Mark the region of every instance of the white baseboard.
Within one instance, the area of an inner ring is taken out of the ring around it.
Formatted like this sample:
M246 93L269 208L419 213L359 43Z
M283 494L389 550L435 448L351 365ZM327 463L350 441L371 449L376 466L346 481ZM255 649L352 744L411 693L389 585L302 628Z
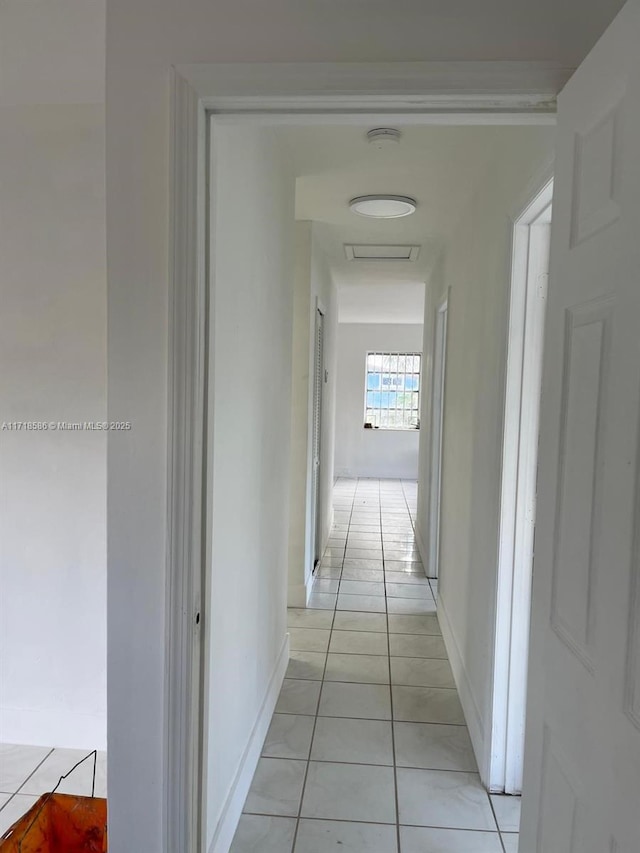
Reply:
M419 527L416 525L414 530L416 542L425 572L427 576L431 577L430 571L428 550L421 534Z
M306 607L309 599L312 593L315 577L313 571L314 566L311 566L305 579L304 602L300 605L295 605L297 606ZM324 533L324 534L320 552L323 555L332 531L335 517L333 507L331 507L329 513L328 524Z
M240 762L224 806L209 849L209 853L228 853L235 834L242 811L260 756L263 745L271 720L287 667L289 659L289 634L287 633L270 680L258 715Z
M106 712L101 715L83 714L76 712L69 708L63 710L53 709L32 709L5 707L0 709L0 742L52 747L79 749L90 751L95 750L107 750L107 731Z
M471 684L464 661L447 613L445 603L440 594L438 598L437 614L450 663L464 713L478 766L482 776L485 757L485 737L483 720Z
M306 594L304 607L308 606L308 602L313 590L313 584L315 579L313 572L310 572L306 580Z
M411 469L401 470L394 468L386 469L376 468L364 468L360 469L346 468L336 469L335 473L337 478L358 479L404 480L415 481L418 477L417 469Z
M307 590L307 584L303 583L288 587L288 592L287 603L288 607L304 608L306 605L308 595Z

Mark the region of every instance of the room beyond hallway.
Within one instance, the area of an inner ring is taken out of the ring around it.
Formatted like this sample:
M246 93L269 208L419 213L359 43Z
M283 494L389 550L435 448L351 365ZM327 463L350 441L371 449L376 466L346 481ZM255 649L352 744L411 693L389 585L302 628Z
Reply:
M40 796L53 790L62 775L68 773L89 751L83 750L0 743L0 837L33 806ZM93 761L87 761L77 767L69 777L60 784L58 792L91 797L93 777ZM95 797L107 797L107 753L99 750L96 764Z
M417 483L411 481L338 479L334 491L334 526L316 577L308 608L289 610L290 664L230 853L439 853L517 853L520 798L489 796L482 786L436 615L437 582L426 577L414 540Z

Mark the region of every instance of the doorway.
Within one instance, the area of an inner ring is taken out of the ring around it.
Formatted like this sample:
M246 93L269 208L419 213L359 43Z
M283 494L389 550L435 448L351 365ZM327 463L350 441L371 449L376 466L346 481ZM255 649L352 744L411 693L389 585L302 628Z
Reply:
M553 190L553 178L548 178L513 221L512 262L502 460L502 477L493 697L493 731L488 784L492 791L514 794L522 794L532 575L535 530L539 424L545 312L548 280Z
M438 578L438 572L441 496L444 407L448 306L448 296L447 295L437 308L434 343L433 386L432 405L431 489L431 494L429 504L430 520L428 577Z
M312 508L313 530L313 566L314 572L320 561L322 552L322 506L320 496L322 477L322 422L324 369L324 313L317 307L315 320L314 355L313 404L312 425Z
M277 659L276 664L273 668L273 674L261 695L260 716L252 730L250 739L243 754L238 774L233 778L233 783L223 805L220 816L211 814L216 818L215 838L211 839L216 850L223 850L227 839L235 826L247 792L251 776L250 767L255 764L269 721L270 715L277 698L277 691L275 687L281 680L284 673L281 663L286 662L286 647L277 650ZM320 434L316 427L313 438L314 469L313 496L315 506L311 526L315 539L313 553L314 563L319 556L317 552L318 548L317 544L320 538L318 534L319 520L319 489L322 451ZM196 277L188 286L181 291L181 297L188 301L196 316L203 316L198 312L197 307L201 302L203 293L208 286L213 290L217 283L222 280L222 276L216 272L215 276L209 272L209 279L207 279L207 271L196 267L200 272L200 278ZM315 424L319 424L322 404L323 364L324 359L316 358L314 362L314 408L313 412ZM217 605L219 609L210 611L207 615L206 622L209 633L212 625L222 625L229 616L229 608L223 595L212 596L209 602L210 606ZM404 118L404 123L419 126L435 124L441 122L442 117L432 115L425 112ZM178 800L180 796L185 800L185 786L175 785L176 799L169 804L169 811L175 816L178 811ZM216 124L210 136L218 145L220 141L217 137L216 127L224 127L225 123L230 124L233 120L227 116L222 116L215 119ZM259 461L266 460L271 464L273 454L261 454L257 452L263 448L255 448L253 470L260 470ZM446 350L446 344L445 340L447 315L445 310L440 318L441 328L441 352L443 357ZM215 187L215 193L220 196L220 180L226 178L225 172L221 171L211 175L210 186ZM317 346L319 337L324 346L324 321L316 315L316 338L314 342ZM468 117L453 116L447 114L447 123L454 126L468 124ZM211 252L214 258L220 255L220 247L224 245L231 245L231 240L224 241L216 232L213 244L217 248L218 252ZM301 120L311 125L326 121L326 116L317 114L305 117ZM222 335L227 334L232 327L219 323L214 330L219 344ZM245 446L235 457L231 457L227 454L220 454L219 458L225 463L232 458L246 458L247 450ZM212 222L217 226L227 223L227 219L230 215L229 210L225 210L225 217L211 217ZM272 258L277 254L272 251L274 240L264 241L264 246L269 248L269 251L264 250L263 255ZM489 116L480 120L481 124L504 123L504 117L496 118ZM255 116L242 117L238 120L246 125L250 125L256 122ZM265 194L261 196L255 195L253 210L261 210L260 203ZM193 773L193 767L184 767L190 763L182 760L184 773L179 777L183 779L185 774ZM205 104L200 100L201 111L200 119L204 126L206 122ZM536 121L542 124L548 124L553 120L548 116L541 115ZM277 282L283 281L279 271L274 269L273 274L274 288ZM240 158L239 148L229 146L230 156ZM182 92L180 83L177 94L181 97L192 98L191 91ZM268 501L263 502L267 507L282 505L272 500L273 496L271 493ZM207 163L207 158L203 156L200 161L195 157L194 150L190 148L190 153L194 158L193 162ZM174 822L185 824L183 809ZM246 611L246 598L238 594L234 600L243 602L243 607ZM172 600L172 608L178 609L179 596L174 596ZM381 118L368 118L366 124L381 123ZM269 664L273 664L274 650L270 648L267 650L269 654ZM251 375L255 367L247 361L247 375ZM270 215L266 220L275 225L277 224L277 218ZM179 138L176 142L177 147L186 144L187 140ZM263 625L256 619L250 627L252 631L254 624L262 629ZM176 755L173 763L177 765L181 764L181 756ZM177 834L187 834L183 827L177 826ZM509 123L519 124L518 118L510 116ZM272 524L264 528L272 530L278 529L277 524ZM265 134L265 146L272 138L271 134ZM254 342L248 338L245 342L247 350ZM185 624L185 629L191 637L191 624ZM169 684L168 693L175 695L184 695L172 690ZM178 201L177 207L187 200L180 195ZM273 170L266 170L270 181L274 174ZM196 192L195 199L206 204L206 199L201 199ZM192 605L189 601L185 612L190 613ZM259 185L254 180L250 185L252 190ZM229 303L233 308L237 303L237 295L233 295L236 302ZM215 305L220 309L221 301L218 297ZM237 340L229 341L237 350ZM183 610L180 611L177 617L183 622L182 616ZM278 322L278 315L271 318L274 323ZM442 375L444 375L444 357L441 366ZM196 147L194 139L190 138L189 143ZM352 117L346 117L345 122L354 121ZM243 542L243 537L238 536L236 541ZM236 196L230 192L229 197L235 200ZM186 246L183 250L187 254L190 247ZM225 506L224 502L220 500L218 506ZM178 268L183 269L184 265L177 263ZM251 640L252 636L248 630L247 635ZM385 115L384 119L388 121L390 116ZM264 646L261 646L261 653L265 651ZM198 187L207 185L204 181ZM190 173L187 179L191 180L192 176ZM179 674L172 671L171 676ZM180 180L185 181L185 177L181 176ZM262 571L261 579L266 575ZM172 729L171 720L168 729ZM441 387L440 396L442 397L443 391ZM221 405L219 411L225 410ZM216 434L220 436L220 428ZM197 284L195 289L190 286ZM263 602L265 599L255 599ZM264 291L260 291L260 298ZM320 463L316 466L316 459ZM273 234L276 239L279 235ZM320 381L316 382L318 376ZM199 263L203 263L202 258ZM262 385L266 387L266 382ZM194 423L190 419L189 423ZM172 678L172 683L176 678ZM252 492L248 495L253 496ZM359 121L363 120L359 117Z

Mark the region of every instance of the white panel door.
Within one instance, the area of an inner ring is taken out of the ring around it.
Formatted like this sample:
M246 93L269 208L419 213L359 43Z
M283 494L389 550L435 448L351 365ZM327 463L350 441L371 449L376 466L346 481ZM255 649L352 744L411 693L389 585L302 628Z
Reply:
M640 849L640 619L638 462L640 361L640 4L634 0L625 7L559 97L558 131L550 274L542 393L527 738L520 853L638 853Z

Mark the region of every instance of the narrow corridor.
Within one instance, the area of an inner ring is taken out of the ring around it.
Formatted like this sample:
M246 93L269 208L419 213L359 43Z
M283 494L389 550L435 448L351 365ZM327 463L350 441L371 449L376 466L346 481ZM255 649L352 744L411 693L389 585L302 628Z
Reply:
M317 575L308 609L289 610L291 649L290 664L230 853L434 853L517 853L520 798L489 796L482 786L436 615L437 582L426 577L413 537L417 487L413 481L338 479L334 492L334 527Z

